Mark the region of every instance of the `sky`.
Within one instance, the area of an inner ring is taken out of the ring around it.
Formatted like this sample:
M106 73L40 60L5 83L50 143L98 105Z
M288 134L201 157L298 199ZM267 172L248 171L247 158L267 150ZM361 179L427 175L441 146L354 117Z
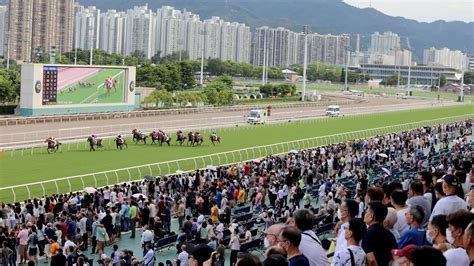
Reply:
M412 19L422 22L431 22L437 20L474 22L474 0L345 0L343 1L349 4L361 8L365 8L371 6L379 11L391 16L400 16L405 18Z

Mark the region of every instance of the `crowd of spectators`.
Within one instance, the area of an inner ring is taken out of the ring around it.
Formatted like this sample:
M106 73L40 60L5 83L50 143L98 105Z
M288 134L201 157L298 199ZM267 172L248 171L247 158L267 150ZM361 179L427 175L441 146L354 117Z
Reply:
M1 205L0 226L0 265L14 265L18 264L39 265L42 261L54 265L89 265L96 263L107 265L273 265L307 266L326 265L472 265L474 260L474 192L472 125L470 121L420 128L400 133L392 133L365 139L332 144L279 156L270 156L253 161L165 177L147 177L144 181L119 184L90 191L47 196L18 203ZM139 254L125 247L119 248L120 239L125 237L139 240L143 251ZM156 251L170 246L176 250L175 260L161 261ZM91 254L97 254L99 260L93 262ZM111 247L113 252L106 254L105 247ZM225 253L230 250L230 259Z

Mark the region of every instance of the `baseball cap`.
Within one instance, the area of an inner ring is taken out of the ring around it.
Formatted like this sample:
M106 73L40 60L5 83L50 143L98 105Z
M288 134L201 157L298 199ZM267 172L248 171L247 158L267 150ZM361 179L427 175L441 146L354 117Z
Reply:
M461 185L460 181L458 177L454 175L448 174L443 177L443 180L448 184L452 186L459 186Z
M210 259L212 252L214 252L214 249L213 249L206 244L200 244L193 246L190 252L188 253L196 260L202 263Z
M392 255L394 256L401 257L405 257L409 260L410 260L411 262L412 258L410 254L410 251L417 246L413 244L410 244L401 249L393 249L392 251Z

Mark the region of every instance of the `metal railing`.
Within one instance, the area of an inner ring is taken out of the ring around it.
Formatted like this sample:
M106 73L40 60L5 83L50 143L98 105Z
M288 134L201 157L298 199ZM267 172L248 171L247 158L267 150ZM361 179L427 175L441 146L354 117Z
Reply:
M242 162L264 157L270 155L276 155L286 153L293 149L308 149L331 143L338 143L344 141L363 138L395 132L399 132L434 124L441 124L464 120L473 118L473 114L463 115L401 124L347 132L323 136L302 139L223 152L187 158L179 159L112 170L65 177L61 178L5 187L0 187L0 201L13 202L19 200L42 196L53 193L67 193L75 191L82 191L87 186L98 187L108 186L124 182L129 182L141 180L146 175L169 175L176 174L178 171L187 172L205 168L210 165L222 165Z

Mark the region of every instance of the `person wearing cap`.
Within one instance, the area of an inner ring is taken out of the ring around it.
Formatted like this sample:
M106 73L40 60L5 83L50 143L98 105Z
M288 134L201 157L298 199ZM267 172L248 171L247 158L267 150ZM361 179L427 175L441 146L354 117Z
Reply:
M460 182L458 177L454 175L447 175L443 177L443 190L446 196L438 201L435 206L430 216L430 220L436 215L441 215L439 214L448 215L455 212L459 210L467 210L467 205L466 201L459 197L457 194L458 191L461 186L461 182Z
M463 247L463 235L465 230L468 226L474 219L474 214L473 214L466 210L459 210L455 212L450 214L446 218L448 225L446 232L448 242L452 244L455 247L444 252L447 262L446 266L452 266L469 265L470 260L468 255L466 251Z
M393 249L391 252L391 253L393 257L393 261L397 262L399 266L400 265L404 265L408 264L412 261L411 250L412 250L417 247L416 246L415 244L410 244L400 249Z
M195 246L194 246L189 254L189 260L188 258L189 266L203 266L205 262L209 260L214 250L207 245L205 244L199 244Z

